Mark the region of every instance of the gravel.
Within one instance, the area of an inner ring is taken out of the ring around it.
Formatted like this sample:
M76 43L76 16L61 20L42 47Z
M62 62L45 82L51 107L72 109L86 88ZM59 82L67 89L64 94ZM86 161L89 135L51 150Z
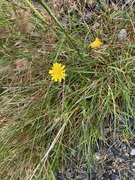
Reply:
M104 132L106 132L106 136L107 140L105 144L99 140L99 144L97 149L93 154L93 163L90 169L88 162L87 164L87 161L83 161L83 163L80 161L81 157L80 158L76 150L72 150L74 151L69 156L72 154L73 159L79 159L75 161L77 162L71 161L67 161L67 166L62 170L63 169L58 170L56 177L56 180L135 180L135 140L134 133L132 138L127 143L124 138L121 137L120 133L122 132L123 128L123 123L128 121L123 119L121 122L121 126L117 127L117 130L115 138L112 132L112 130L107 127ZM131 132L135 133L134 132L135 127L132 125L133 119L129 121L128 122L133 126L128 126L131 127ZM111 117L111 121L113 124L113 121Z

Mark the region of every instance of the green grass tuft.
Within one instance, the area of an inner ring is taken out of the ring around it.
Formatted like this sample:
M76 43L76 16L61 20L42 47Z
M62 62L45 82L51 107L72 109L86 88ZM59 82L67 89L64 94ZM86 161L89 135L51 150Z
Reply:
M94 16L93 22L89 25L84 22L80 22L79 17L74 14L68 17L69 23L65 28L61 23L60 16L53 8L48 8L48 5L31 4L19 1L15 2L10 2L2 0L0 4L0 33L1 37L0 44L0 122L0 168L0 179L55 179L55 174L58 169L66 164L66 159L72 160L71 153L76 150L81 157L80 161L87 161L91 163L93 156L93 150L98 143L98 139L102 139L106 143L104 131L104 127L113 128L114 137L116 128L119 125L120 119L124 118L128 119L135 116L135 51L134 24L135 20L133 6L124 11L120 9L116 11L110 8L106 11ZM61 83L53 83L48 73L52 65L56 61L66 66L66 79ZM123 128L122 136L128 141L133 135L127 123ZM103 43L102 47L95 49L91 49L88 44L94 41L97 36ZM128 34L126 40L122 41L118 40L118 33L123 28L127 30ZM95 22L99 22L100 26L96 29L93 26ZM114 116L114 123L110 124L109 117Z

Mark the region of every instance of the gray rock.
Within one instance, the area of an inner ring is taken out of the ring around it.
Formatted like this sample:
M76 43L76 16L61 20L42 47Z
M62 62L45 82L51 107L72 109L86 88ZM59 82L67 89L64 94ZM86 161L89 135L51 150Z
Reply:
M62 24L64 25L68 25L68 21L67 17L63 17L61 20Z
M118 39L121 40L122 40L126 39L127 35L127 33L126 29L122 29L119 33L118 35Z
M97 4L94 9L95 12L98 13L100 12L100 6Z

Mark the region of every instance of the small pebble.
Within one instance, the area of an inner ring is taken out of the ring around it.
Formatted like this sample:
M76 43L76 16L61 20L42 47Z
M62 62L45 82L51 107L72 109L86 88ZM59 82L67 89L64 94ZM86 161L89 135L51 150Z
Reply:
M100 6L97 4L94 9L95 12L98 13L100 12Z
M135 156L135 148L132 148L130 152L131 157L132 156Z
M102 158L101 157L100 153L96 152L94 155L94 159L98 161Z
M118 175L114 175L113 177L112 175L112 180L120 180L120 177Z
M67 25L68 25L68 19L65 17L64 16L61 20L62 24Z
M94 29L98 28L100 25L100 23L96 22L93 26Z
M127 35L127 33L126 29L122 29L119 33L118 35L118 39L121 40L122 40L126 39Z

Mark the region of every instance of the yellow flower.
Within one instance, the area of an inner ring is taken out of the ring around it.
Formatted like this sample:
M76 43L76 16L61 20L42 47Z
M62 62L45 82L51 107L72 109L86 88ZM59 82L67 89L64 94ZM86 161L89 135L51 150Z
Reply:
M97 37L94 42L90 43L90 45L89 46L93 48L99 47L103 44Z
M49 70L49 74L52 76L52 80L56 81L54 82L59 82L57 81L61 82L63 78L64 80L66 75L65 73L65 69L64 71L65 66L62 66L61 63L57 63L57 62L53 64L52 70Z

